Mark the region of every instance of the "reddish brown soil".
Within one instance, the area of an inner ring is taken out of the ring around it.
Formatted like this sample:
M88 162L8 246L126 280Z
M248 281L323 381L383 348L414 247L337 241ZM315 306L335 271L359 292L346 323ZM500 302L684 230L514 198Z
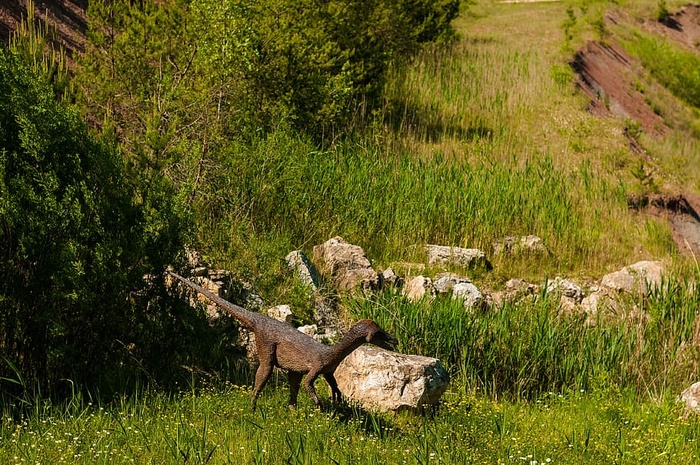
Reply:
M700 53L700 5L686 5L676 13L667 17L663 23L656 21L649 21L644 24L644 28L650 31L664 36L691 51Z
M603 116L616 116L633 119L639 123L642 129L648 133L661 137L669 130L662 119L646 102L643 94L635 88L634 83L635 74L640 69L641 65L633 60L621 47L615 44L605 45L598 42L588 41L583 48L576 53L572 66L579 76L578 85L581 90L592 99L589 108L592 113Z
M647 103L644 96L635 86L636 76L641 70L641 64L632 58L617 44L603 44L591 41L576 53L572 66L578 75L578 86L590 99L589 110L593 113L602 116L616 116L635 120L646 133L659 138L664 137L669 131L663 120ZM648 214L662 217L668 220L672 230L674 239L680 251L700 258L700 196L691 192L673 195L656 195L629 199L630 207ZM648 21L641 25L647 30L664 36L689 50L700 53L700 5L688 5L669 17L664 22ZM630 147L642 155L643 153L634 138L630 137ZM609 21L616 22L615 17L607 17Z
M35 0L35 17L45 22L55 33L55 42L65 48L70 57L76 52L80 53L84 50L85 34L87 27L86 11L88 4L88 0ZM1 0L0 5L0 42L7 43L12 32L16 30L21 22L27 15L26 0Z
M603 44L589 40L576 54L572 66L579 76L578 87L591 98L590 111L595 114L603 116L616 116L633 119L638 122L642 129L649 134L662 138L668 131L668 127L664 124L663 120L646 102L644 96L634 85L635 78L641 69L641 64L632 58L617 44ZM666 37L689 50L700 53L700 5L687 5L674 14L668 16L664 22L654 21L646 21L641 25L647 30ZM610 15L607 20L614 23L618 20Z

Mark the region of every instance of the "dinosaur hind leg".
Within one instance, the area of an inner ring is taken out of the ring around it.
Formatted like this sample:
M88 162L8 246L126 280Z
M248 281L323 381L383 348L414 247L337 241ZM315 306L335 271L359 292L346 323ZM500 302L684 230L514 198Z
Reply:
M329 385L331 389L332 395L332 399L333 403L340 403L342 399L342 395L339 389L335 378L333 374L329 373L324 375L324 377Z
M296 406L298 394L303 374L301 373L289 371L288 376L290 390L289 406Z
M305 389L317 407L321 407L321 403L319 398L315 390L314 386L314 382L319 374L316 373L308 373L304 380L304 385Z
M254 390L253 388L252 403L251 401L252 410L255 410L256 402L260 392L263 388L269 379L272 373L273 367L272 363L268 362L264 362L261 360L258 368L256 372Z

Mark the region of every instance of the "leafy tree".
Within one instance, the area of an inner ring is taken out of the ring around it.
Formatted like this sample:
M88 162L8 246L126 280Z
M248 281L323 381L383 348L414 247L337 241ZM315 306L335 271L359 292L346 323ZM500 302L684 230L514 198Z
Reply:
M87 51L80 74L84 110L95 124L113 127L138 167L168 172L175 162L193 177L206 153L222 137L242 137L277 126L280 122L319 137L330 130L342 132L358 111L367 111L378 105L389 63L409 58L422 44L449 35L451 20L458 14L459 0L344 1L312 0L175 0L132 2L127 0L99 1L89 3L90 30Z

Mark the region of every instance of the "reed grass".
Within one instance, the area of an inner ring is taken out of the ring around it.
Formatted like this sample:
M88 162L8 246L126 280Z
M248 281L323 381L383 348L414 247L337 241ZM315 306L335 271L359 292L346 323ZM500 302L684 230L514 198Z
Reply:
M223 177L213 180L212 203L225 198L224 205L204 204L201 210L213 216L203 224L213 248L228 257L234 270L236 258L252 258L247 250L271 263L295 248L309 248L337 235L363 246L371 259L385 266L393 261L424 260L422 244L431 243L480 248L490 253L493 243L507 236L537 234L553 252L534 269L525 262L515 267L529 276L570 272L575 269L599 270L625 260L637 252L640 234L633 238L626 232L635 227L635 219L627 209L625 187L597 177L589 163L585 162L570 171L560 170L549 155L541 155L522 161L513 156L503 164L486 158L475 160L451 159L439 153L427 158L416 157L409 152L385 153L378 146L351 140L328 150L319 150L294 136L278 133L250 150L246 147L232 148L223 159ZM234 171L238 174L234 179L227 174ZM607 247L613 240L619 247ZM646 230L635 230L644 237Z
M350 305L357 317L373 318L398 337L403 352L416 353L441 359L452 373L469 386L492 397L505 396L514 399L533 399L545 392L559 392L582 389L587 391L598 387L601 379L643 395L660 398L669 392L678 392L694 381L700 359L697 343L700 332L700 296L693 285L681 280L667 280L649 295L629 299L615 309L602 310L596 315L563 311L557 294L532 296L517 304L507 302L500 306L486 311L466 311L460 301L441 297L432 302L411 302L402 296L389 291L372 300L352 301Z

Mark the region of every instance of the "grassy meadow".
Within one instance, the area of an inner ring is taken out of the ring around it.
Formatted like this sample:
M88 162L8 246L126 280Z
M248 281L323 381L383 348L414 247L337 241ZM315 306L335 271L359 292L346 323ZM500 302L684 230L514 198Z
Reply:
M247 389L231 385L174 396L154 394L113 403L108 407L88 404L36 412L28 418L1 418L0 423L3 445L0 456L4 463L260 463L418 464L435 463L529 464L568 463L695 463L700 452L697 441L700 427L695 419L685 419L671 398L639 404L634 395L624 391L610 390L587 392L545 393L533 402L512 402L488 399L471 393L448 392L439 410L420 417L407 415L389 416L364 413L351 408L320 411L305 402L292 411L283 406L286 398L281 389L266 395L258 412L250 413Z
M285 377L279 374L264 390L256 412L249 411L251 374L245 370L226 380L215 378L165 390L150 387L109 400L79 392L61 404L35 393L7 400L0 410L0 463L205 463L380 464L477 463L483 464L692 463L700 462L700 421L684 413L675 396L697 379L700 367L700 296L694 284L698 263L677 253L667 222L630 211L626 201L630 194L700 189L700 171L690 170L699 155L696 97L681 95L659 74L670 68L654 58L659 49L672 46L628 28L614 27L605 34L622 37L634 55L658 65L639 81L673 124L666 140L638 137L649 155L645 160L630 150L625 134L627 120L597 118L586 111L587 100L577 92L568 62L583 40L600 36L600 20L608 8L621 8L633 18L653 18L662 2L579 0L514 4L477 0L462 4L462 14L455 22L457 42L430 46L405 67L394 69L385 90L385 104L363 133L319 147L308 140L280 129L251 145L231 143L203 171L207 181L194 205L198 239L206 258L249 279L271 304L292 303L297 314L312 305L291 278L282 259L292 249L306 250L336 234L362 246L378 269L400 262L422 262L425 242L479 248L490 254L493 243L506 236L539 235L552 253L544 257L494 257L492 270L473 274L474 283L495 289L517 276L541 284L554 277L595 278L643 259L663 259L673 274L658 291L629 297L618 314L592 322L560 310L557 296L544 293L483 312L466 313L460 303L448 300L410 302L393 291L342 303L348 319L373 318L398 338L400 352L439 357L451 374L452 384L438 407L422 414L373 414L352 406L316 410L303 392L297 410L288 409ZM698 59L683 53L662 52L677 67ZM27 386L32 382L16 378L1 381ZM662 3L674 12L684 1Z
M686 416L675 399L676 389L697 372L697 294L685 284L668 282L667 288L652 294L645 306L653 320L645 324L623 317L586 327L579 316L557 314L556 298L533 299L518 306L505 306L497 312L466 314L460 304L449 299L426 306L389 293L349 306L353 316L373 316L398 336L401 352L419 352L440 357L452 374L452 384L439 406L423 413L374 414L349 405L317 409L303 393L296 411L286 407L287 389L284 376L277 374L263 393L256 412L250 412L250 379L239 384L217 382L207 386L191 384L169 394L151 389L105 402L77 393L63 405L33 397L17 398L0 419L0 459L4 463L247 463L527 463L694 463L700 454L700 424L695 416ZM321 395L328 399L328 389L322 388Z

